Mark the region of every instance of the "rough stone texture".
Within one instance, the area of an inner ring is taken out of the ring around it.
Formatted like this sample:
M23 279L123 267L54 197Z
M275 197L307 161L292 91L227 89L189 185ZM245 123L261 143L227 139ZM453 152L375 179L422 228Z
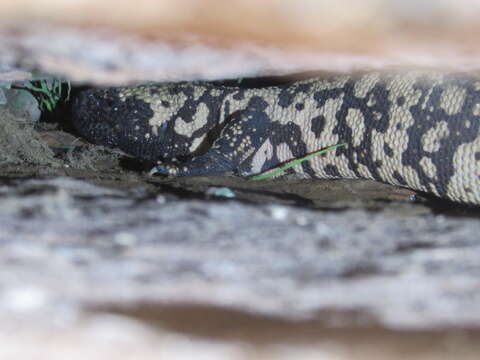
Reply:
M354 210L338 212L316 211L273 205L253 206L236 202L168 201L161 194L156 198L142 200L140 188L129 192L99 187L69 178L57 178L48 180L11 181L1 187L2 204L0 220L4 285L35 284L56 299L57 306L67 301L118 302L129 300L170 300L206 303L293 317L307 317L324 308L363 309L379 322L392 327L431 327L442 324L463 325L480 323L477 286L480 268L478 234L480 227L478 219L457 219L441 215L410 216L390 210L377 213ZM34 194L24 198L21 194Z
M102 354L128 360L137 346L145 358L153 358L161 347L164 354L178 358L197 352L208 358L243 359L262 350L267 358L275 358L285 348L284 358L318 356L325 353L343 360L355 352L361 359L384 353L394 359L398 351L411 351L418 359L447 358L443 350L446 343L457 359L469 359L477 350L477 332L462 329L476 328L480 323L478 279L480 275L479 242L480 223L477 217L456 217L449 215L415 214L415 204L401 212L390 209L371 212L360 209L333 212L271 204L255 205L229 201L176 200L169 195L149 196L141 185L124 190L99 186L71 178L57 177L49 179L4 179L0 188L0 261L2 268L0 275L0 340L11 347L23 345L15 350L7 346L0 349L1 359L30 358L30 345L45 352L45 358L71 357L70 345L79 359ZM139 321L158 329L145 328Z
M462 69L478 69L480 27L477 20L480 12L480 6L476 0L464 0L460 4L455 0L401 1L389 0L347 1L243 1L199 0L167 1L145 0L130 2L82 0L78 1L23 0L0 2L0 62L18 65L27 68L38 67L46 71L62 75L79 82L114 84L135 81L235 78L249 76L290 74L294 72L326 70L331 71L343 71L365 67L428 66Z

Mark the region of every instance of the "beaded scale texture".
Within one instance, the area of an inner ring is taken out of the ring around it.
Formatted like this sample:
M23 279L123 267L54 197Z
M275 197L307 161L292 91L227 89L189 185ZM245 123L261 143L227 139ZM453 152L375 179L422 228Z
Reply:
M74 105L74 124L79 132L94 143L119 148L135 157L158 162L155 172L168 175L216 175L232 173L243 176L261 173L289 161L336 144L346 144L328 153L297 165L288 171L302 177L325 178L366 178L426 192L455 201L480 205L480 77L469 74L454 74L438 72L411 71L402 73L371 72L352 75L334 75L263 88L249 88L231 87L201 82L170 83L130 87L87 90L78 97Z

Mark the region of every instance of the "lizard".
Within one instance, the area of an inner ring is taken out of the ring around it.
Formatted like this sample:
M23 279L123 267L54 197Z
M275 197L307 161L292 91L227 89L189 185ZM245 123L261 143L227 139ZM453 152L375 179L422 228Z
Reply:
M464 73L412 70L401 72L370 71L348 74L334 74L279 85L255 88L245 88L206 82L178 82L86 90L77 97L73 106L73 123L80 134L94 143L118 148L141 159L157 162L152 173L179 176L234 174L244 176L262 173L292 160L336 144L345 144L325 154L301 163L288 171L303 177L318 178L358 178L371 179L428 193L457 202L480 205L480 76Z

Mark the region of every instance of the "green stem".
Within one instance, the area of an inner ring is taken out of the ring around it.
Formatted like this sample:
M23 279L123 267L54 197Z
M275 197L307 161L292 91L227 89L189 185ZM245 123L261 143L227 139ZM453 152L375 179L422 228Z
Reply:
M344 143L340 144L337 144L317 151L309 154L301 158L292 160L281 167L276 169L272 171L269 170L267 173L251 177L250 179L255 181L268 179L282 173L282 172L305 161L307 161L316 156L318 156L331 151L339 147L347 145Z

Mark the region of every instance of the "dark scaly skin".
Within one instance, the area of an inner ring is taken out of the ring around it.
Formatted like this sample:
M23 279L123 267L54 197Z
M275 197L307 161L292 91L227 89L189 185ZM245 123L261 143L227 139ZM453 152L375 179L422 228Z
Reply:
M217 86L206 83L185 83L99 90L84 93L75 103L74 122L80 133L93 142L119 148L137 157L158 162L156 172L169 175L215 175L232 173L244 176L260 173L323 148L340 143L347 144L330 153L295 166L292 171L301 176L323 178L367 178L431 193L450 200L480 205L480 78L472 75L414 72L387 74L373 72L359 75L341 75L320 79L312 79L282 86L257 89L246 89Z

